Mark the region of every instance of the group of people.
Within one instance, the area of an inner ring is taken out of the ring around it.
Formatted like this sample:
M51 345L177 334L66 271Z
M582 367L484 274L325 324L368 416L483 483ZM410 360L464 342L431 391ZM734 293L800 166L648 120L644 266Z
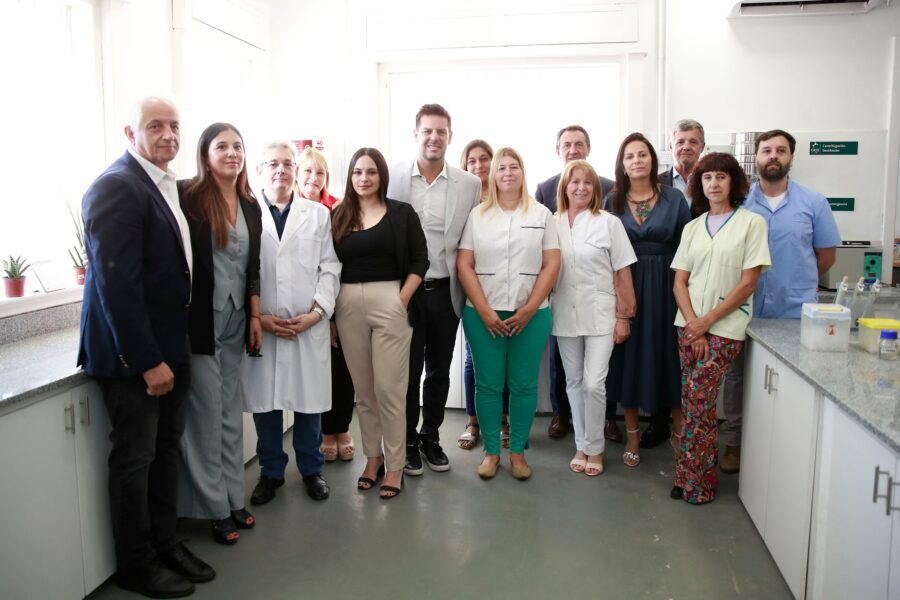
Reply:
M138 101L125 131L130 148L94 182L84 196L83 215L89 264L82 317L79 363L101 386L112 426L109 481L119 586L152 596L185 596L216 572L175 539L176 517L209 519L215 541L231 545L256 522L243 501L242 412L253 412L261 474L250 504L270 502L283 482L289 458L282 448L283 411L293 411L292 443L307 494L323 501L330 491L321 471L326 460L352 460L356 451L349 430L355 398L365 464L356 486L390 500L402 492L405 477L450 470L440 441L459 321L466 336L466 428L456 444L470 450L482 439L485 455L477 471L483 480L495 477L501 465L501 448L508 448L511 475L523 481L532 475L525 454L537 404L537 384L543 351L551 340L555 414L549 434L566 435L570 417L576 445L569 469L595 478L604 471L605 439L624 441L623 464L637 468L643 443L638 416L644 410L658 431L667 430L677 459L671 496L699 505L715 499L718 463L716 397L724 379L730 437L726 448L739 448L741 350L750 316L798 317L801 303L814 299L816 275L830 266L839 237L825 197L787 179L796 141L784 130L767 131L756 144L761 181L751 187L734 157L717 152L701 156L706 140L697 121L679 121L672 134L674 169L659 175L657 152L642 133L629 134L618 148L613 181L600 177L587 160L591 139L581 126L563 127L556 139L564 170L529 194L523 159L515 149L475 140L466 145L458 169L445 159L452 138L451 115L438 104L424 104L415 118L416 159L390 167L376 148L360 148L351 156L342 200L328 195L329 169L323 154L279 141L265 145L256 168L263 189L250 189L243 137L233 125L215 122L199 136L196 177L178 182L169 166L180 148L177 107L163 98ZM623 409L627 439L614 424L617 406Z

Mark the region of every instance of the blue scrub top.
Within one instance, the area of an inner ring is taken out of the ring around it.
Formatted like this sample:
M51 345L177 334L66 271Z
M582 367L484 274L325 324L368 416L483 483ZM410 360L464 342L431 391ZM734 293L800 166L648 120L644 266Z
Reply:
M743 207L757 213L766 220L769 230L768 240L772 264L771 270L760 275L753 301L753 316L767 318L800 318L802 302L817 302L818 270L814 249L835 247L841 244L841 238L829 204L823 195L789 179L786 195L776 209L772 211L757 182L753 184Z

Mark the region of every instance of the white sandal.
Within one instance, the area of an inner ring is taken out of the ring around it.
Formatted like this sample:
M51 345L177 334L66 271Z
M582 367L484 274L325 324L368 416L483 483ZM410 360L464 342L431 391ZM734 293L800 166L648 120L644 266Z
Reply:
M588 461L586 464L584 472L586 476L593 477L598 476L603 473L604 469L603 462L596 463Z
M586 459L573 458L569 464L569 469L576 473L581 473L585 472L586 467L587 463Z
M641 458L639 453L635 453L630 451L625 451L623 454L623 463L627 466L632 468L637 467L640 463ZM640 428L633 430L625 429L628 434L636 433L640 433Z

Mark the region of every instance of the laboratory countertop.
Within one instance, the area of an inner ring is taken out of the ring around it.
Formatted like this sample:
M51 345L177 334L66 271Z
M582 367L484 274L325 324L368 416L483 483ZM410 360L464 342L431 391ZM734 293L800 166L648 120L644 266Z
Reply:
M753 319L748 329L748 335L797 372L800 376L829 397L894 450L900 454L900 362L889 362L859 349L855 333L851 337L849 352L823 352L806 350L800 346L800 320ZM71 388L87 380L87 376L75 366L78 342L78 327L72 327L0 346L0 416L27 405L50 392Z
M807 381L831 399L896 452L900 454L900 361L894 362L882 360L878 356L860 349L854 331L848 352L828 352L807 350L800 345L800 319L753 319L748 328L748 335L770 351Z

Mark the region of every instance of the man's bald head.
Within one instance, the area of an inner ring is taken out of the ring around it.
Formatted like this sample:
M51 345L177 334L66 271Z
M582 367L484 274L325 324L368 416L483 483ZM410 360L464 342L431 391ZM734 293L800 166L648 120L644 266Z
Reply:
M172 101L158 97L148 97L138 101L132 106L129 125L125 126L125 133L134 151L161 169L166 170L170 161L174 159L180 147L180 117L177 109Z

